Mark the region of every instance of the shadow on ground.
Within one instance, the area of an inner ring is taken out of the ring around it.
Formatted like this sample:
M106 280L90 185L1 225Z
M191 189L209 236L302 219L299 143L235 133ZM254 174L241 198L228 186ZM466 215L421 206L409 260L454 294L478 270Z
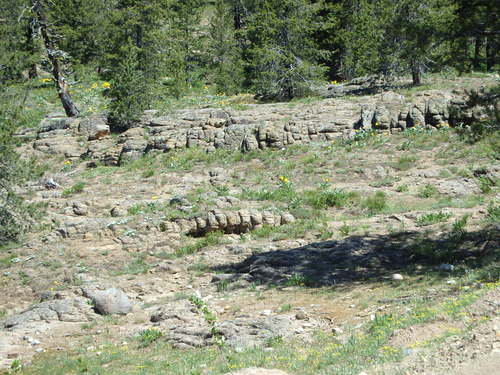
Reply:
M313 243L296 248L257 253L238 263L230 263L213 268L215 272L231 273L235 274L231 281L242 279L265 285L299 285L315 287L337 285L354 281L389 280L392 273L400 272L409 275L422 273L442 263L451 263L455 265L465 264L469 267L479 267L488 262L497 261L500 257L500 241L498 228L489 228L480 231L467 233L447 233L432 237L421 232L403 232L389 235L369 236L353 236L340 240L333 240Z

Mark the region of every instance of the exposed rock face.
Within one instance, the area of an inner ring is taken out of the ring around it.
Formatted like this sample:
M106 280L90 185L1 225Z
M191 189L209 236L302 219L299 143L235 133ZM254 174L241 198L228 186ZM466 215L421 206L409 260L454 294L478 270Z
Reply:
M84 294L88 297L92 299L94 305L97 312L103 315L109 315L116 314L123 315L129 313L132 309L132 305L128 297L124 292L119 289L115 288L110 288L104 291L85 289Z
M245 233L263 226L279 226L294 222L295 218L290 213L276 213L268 211L248 210L231 211L211 210L206 215L196 217L189 219L178 219L173 222L167 222L163 223L163 230L166 232L184 232L190 235L197 236L201 236L209 232L218 231L222 231L227 234L236 233L236 234Z
M86 118L80 121L78 129L79 133L87 136L89 141L96 140L100 139L110 134L110 130L109 126L104 118L95 118L89 117L91 118Z
M286 339L292 337L307 336L324 324L311 319L307 320L297 319L295 314L270 315L254 316L242 315L234 319L217 322L214 330L203 318L193 305L187 301L179 301L157 309L151 316L151 321L157 323L168 330L167 337L174 347L183 349L197 347L209 346L214 344L214 333L223 339L226 344L238 350L252 347L265 345L268 340L278 337Z
M198 109L188 109L175 111L165 116L158 116L156 111L147 111L138 127L129 129L116 138L109 137L109 127L103 118L97 117L73 119L51 116L42 121L33 146L36 150L46 153L63 155L69 158L85 157L97 160L106 165L119 165L135 159L150 151L165 152L177 149L196 147L211 150L222 148L245 151L272 148L282 148L290 145L326 141L347 135L354 129L376 129L386 131L395 131L419 126L443 127L485 119L486 109L479 106L470 107L465 92L461 91L450 92L433 90L425 92L410 99L390 91L363 98L363 100L329 99L303 106L280 104L269 104L249 105L246 110ZM332 92L348 90L346 85L342 89L334 88ZM19 134L25 138L30 134Z
M2 323L5 328L19 328L30 322L43 321L85 322L93 315L92 306L88 303L88 299L81 297L77 297L73 298L68 298L51 300L42 302L33 306L21 313L13 316L7 319Z
M454 97L452 94L436 91L419 95L410 101L408 101L401 95L391 92L387 92L380 95L376 103L364 105L361 111L361 117L355 126L356 128L385 130L389 131L396 130L403 130L407 128L422 126L427 126L438 127L449 126L451 121L449 109Z

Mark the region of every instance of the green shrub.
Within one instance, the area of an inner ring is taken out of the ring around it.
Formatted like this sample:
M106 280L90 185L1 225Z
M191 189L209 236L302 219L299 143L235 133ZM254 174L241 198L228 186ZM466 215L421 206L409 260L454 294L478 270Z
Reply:
M492 224L496 224L500 222L500 205L498 205L490 204L487 209L486 221Z
M291 286L312 286L314 283L312 279L309 276L301 274L295 274L297 273L293 274L287 279L286 284L286 285Z
M355 192L351 192L345 191L341 189L335 189L331 190L327 189L321 189L317 190L311 191L306 191L304 194L306 203L317 209L323 209L329 207L336 207L340 208L354 202L359 198L359 194Z
M430 184L427 184L419 190L418 196L422 198L430 198L437 195L438 193L438 191L436 187Z
M366 209L371 215L378 213L384 210L387 206L387 197L385 193L381 191L379 191L367 198L362 202L362 207Z
M440 211L440 212L435 213L431 213L420 216L417 220L417 225L420 226L425 226L432 225L436 223L445 221L452 216L450 213L445 213Z
M452 236L456 239L462 239L465 234L466 234L466 230L465 228L467 224L469 216L468 215L464 215L459 219L457 219L454 223L452 227Z
M162 332L158 330L153 328L150 328L139 332L140 345L138 345L142 348L150 346L152 343L156 341L163 336Z
M403 185L399 185L396 189L397 192L408 192L409 190L409 189L408 185L404 184Z
M19 237L35 225L35 219L39 214L38 210L40 206L25 204L22 198L17 195L14 191L14 187L29 178L36 178L40 173L37 167L38 164L32 161L24 161L20 160L19 155L15 152L15 148L17 141L13 135L20 121L24 120L23 115L25 109L16 102L17 98L5 97L1 86L0 89L0 139L0 246L9 242L14 242L21 238Z

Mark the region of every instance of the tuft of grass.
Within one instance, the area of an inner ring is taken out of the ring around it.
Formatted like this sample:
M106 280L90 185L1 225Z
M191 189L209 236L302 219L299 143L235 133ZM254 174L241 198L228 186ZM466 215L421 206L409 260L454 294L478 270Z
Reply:
M387 208L387 198L386 193L381 191L377 191L376 193L369 197L364 200L361 205L363 208L367 210L370 215L371 215L382 212L383 210Z
M345 236L347 236L351 233L353 232L353 227L344 222L342 226L339 229L340 233Z
M64 190L62 193L62 197L66 197L83 192L86 184L83 182L78 182L69 188Z
M447 213L440 211L441 212L434 213L430 213L420 216L417 220L417 225L420 226L427 226L446 221L447 220L452 216L451 213Z
M121 272L118 273L121 274L132 274L130 275L146 274L151 268L151 266L145 262L146 253L142 253L137 256L132 262L125 266Z
M421 188L418 193L418 196L421 198L430 198L436 196L438 193L438 191L436 187L431 184L427 184Z
M401 193L404 192L408 192L409 190L409 189L408 185L404 184L403 184L396 187L396 191Z
M224 234L222 231L214 231L206 234L205 237L196 240L194 243L188 244L176 250L175 255L178 257L193 254L208 246L215 246L221 242Z
M142 173L142 177L144 178L148 178L151 177L155 175L155 170L153 169L147 169Z
M478 179L480 189L482 193L487 194L491 192L493 187L496 186L496 182L493 180L485 176L480 176Z
M401 157L393 164L393 168L400 171L406 171L414 167L416 162L418 159L417 157L409 155L406 155Z
M139 346L140 348L144 348L149 346L163 336L163 334L160 330L152 328L150 328L139 332L139 338L140 342Z
M487 209L486 221L491 224L496 224L500 223L500 205L498 205L490 204Z
M280 306L279 311L280 312L282 313L291 311L292 307L293 306L289 303L287 303Z

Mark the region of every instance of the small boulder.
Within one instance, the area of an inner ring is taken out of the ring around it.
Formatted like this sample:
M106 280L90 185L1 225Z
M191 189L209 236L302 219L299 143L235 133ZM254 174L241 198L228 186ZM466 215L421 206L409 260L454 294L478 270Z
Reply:
M118 217L127 216L128 212L126 208L119 206L117 206L112 209L111 208L110 215L113 217Z
M447 271L449 272L453 271L455 267L453 266L455 265L449 264L442 264L439 266L439 270L443 271Z
M124 292L119 289L115 288L110 288L104 291L96 291L89 294L94 303L95 309L97 312L103 315L107 315L118 314L123 315L129 313L132 309L132 305L128 297Z
M167 272L165 273L174 274L178 273L182 270L180 268L173 264L169 262L163 262L159 264L158 263L157 269L158 267L158 271Z
M82 120L79 125L79 132L87 136L90 141L99 139L104 137L110 134L110 130L109 126L103 118L88 118Z
M400 274L396 274L398 273L394 274L391 276L392 280L396 281L400 281L404 280L404 277Z

